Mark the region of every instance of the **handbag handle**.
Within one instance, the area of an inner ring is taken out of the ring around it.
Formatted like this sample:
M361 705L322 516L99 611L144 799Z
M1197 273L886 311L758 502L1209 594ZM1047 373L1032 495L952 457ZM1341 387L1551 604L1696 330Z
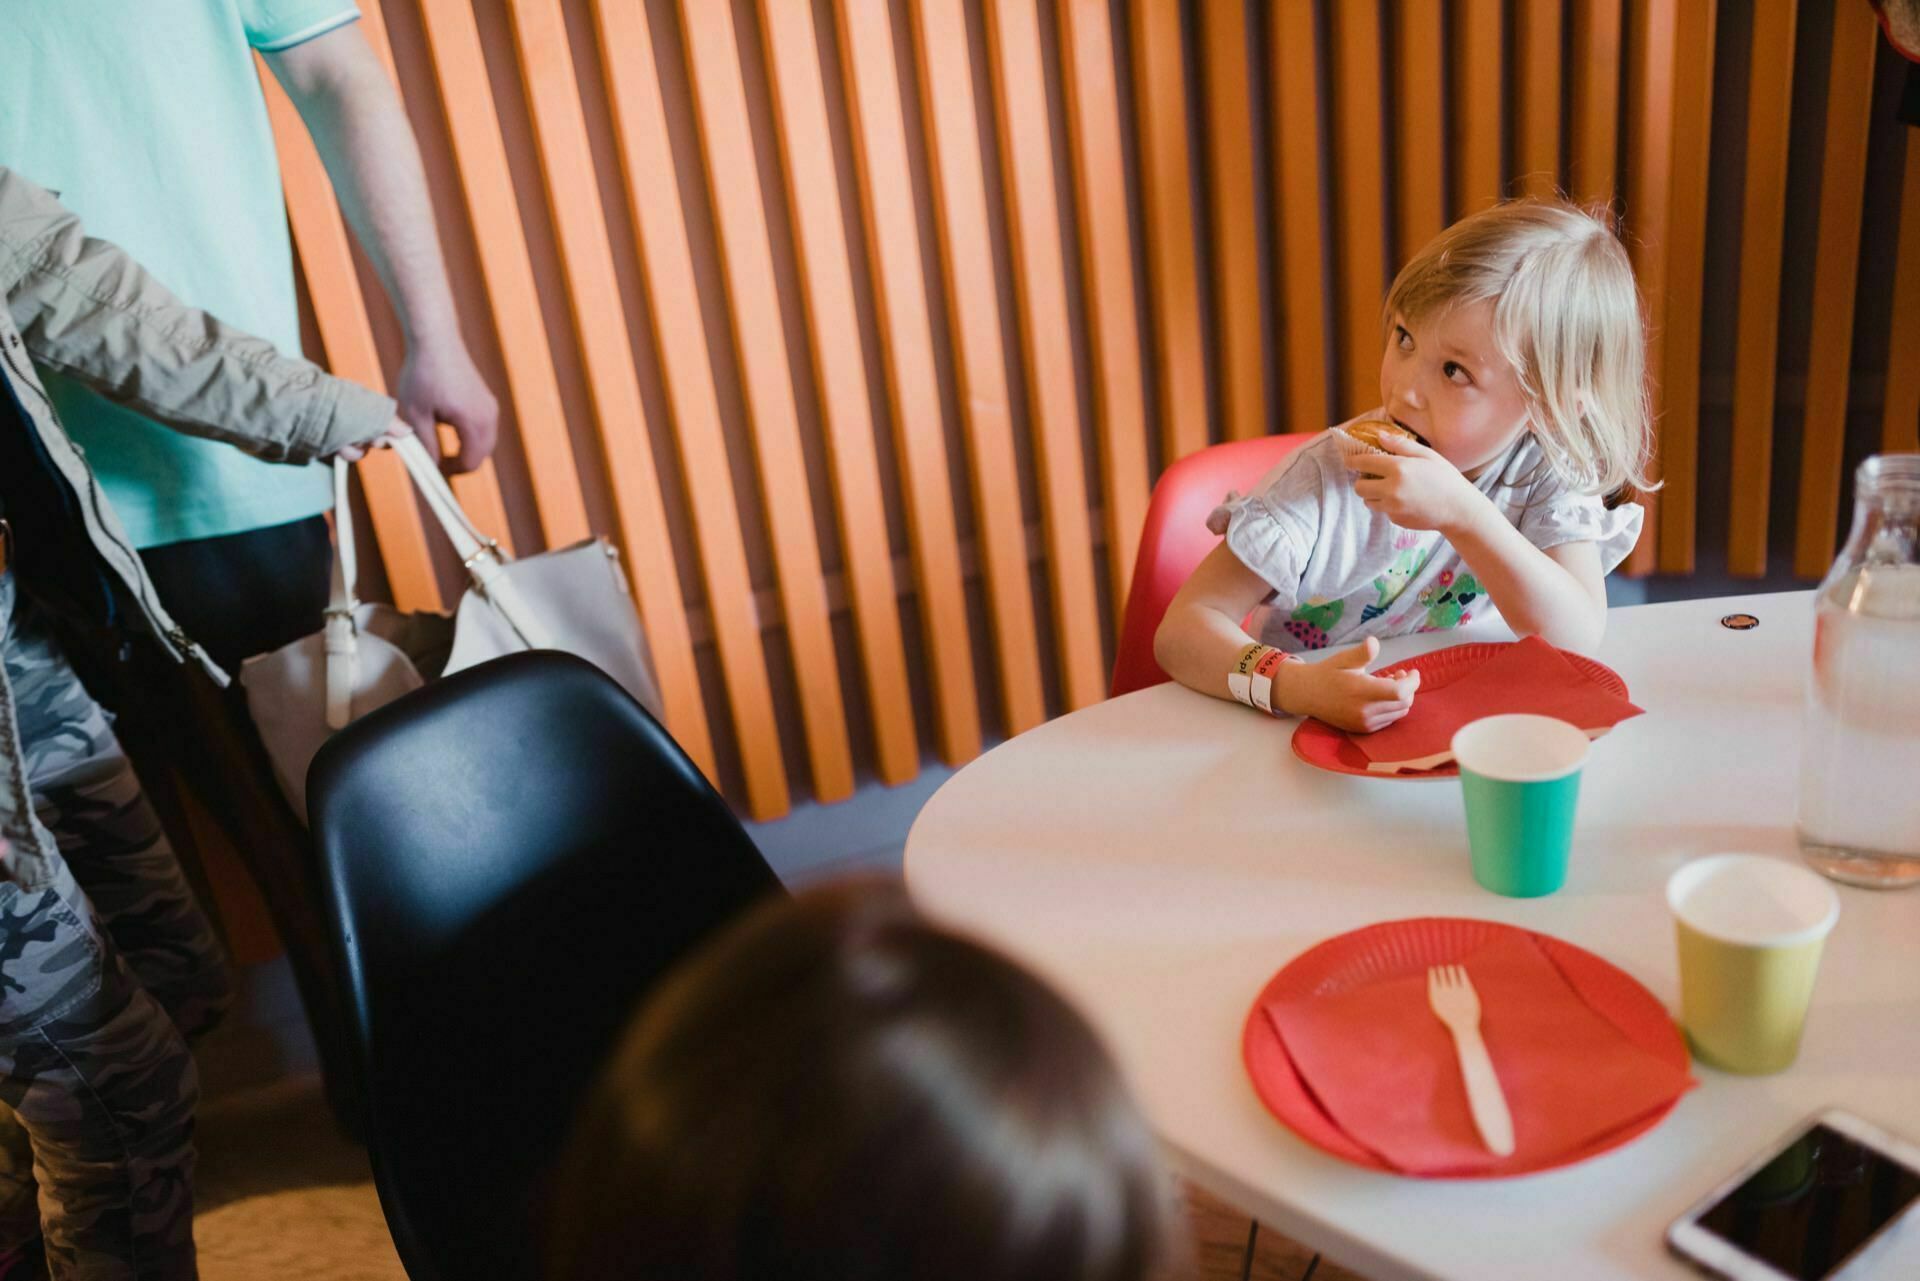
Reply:
M330 730L342 729L352 720L352 693L357 680L357 642L354 612L358 604L354 591L357 584L357 563L354 528L349 504L348 463L336 457L332 462L333 476L336 550L331 575L330 598L325 614L323 635L325 659L326 722Z
M491 603L530 649L552 648L551 633L525 603L503 570L510 560L495 541L482 533L469 518L418 436L406 435L391 444L454 547L475 588Z
M511 559L470 520L419 438L410 434L391 443L415 485L455 549L476 591L498 611L528 649L553 648L550 631L525 602L503 569ZM330 730L343 729L352 719L352 696L358 673L356 610L357 555L349 495L349 463L336 457L333 461L335 551L329 605L325 612L326 720Z

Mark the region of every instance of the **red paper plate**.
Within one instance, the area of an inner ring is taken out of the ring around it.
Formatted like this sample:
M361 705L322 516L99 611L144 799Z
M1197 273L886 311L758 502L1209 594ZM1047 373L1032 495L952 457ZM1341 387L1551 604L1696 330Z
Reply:
M1460 962L1499 932L1512 931L1529 935L1589 1007L1638 1046L1686 1071L1690 1062L1683 1036L1662 1004L1639 982L1601 957L1550 936L1491 921L1460 918L1417 918L1378 924L1329 939L1301 954L1280 970L1255 998L1243 1030L1243 1061L1256 1092L1271 1113L1306 1141L1330 1154L1366 1168L1398 1173L1349 1137L1328 1116L1297 1071L1263 1006L1282 996L1331 996L1379 979L1423 973L1432 965ZM1628 1142L1658 1124L1672 1110L1672 1103L1632 1123L1603 1135L1581 1149L1532 1164L1446 1177L1469 1178L1509 1177L1573 1164Z
M1457 777L1458 767L1451 761L1434 769L1393 774L1370 771L1368 759L1344 732L1315 718L1304 718L1290 740L1295 755L1304 762L1327 771L1379 779L1418 781ZM1392 676L1417 669L1421 674L1421 691L1436 691L1463 677L1508 646L1512 642L1485 642L1460 645L1421 655L1379 669L1374 675ZM1612 669L1582 654L1560 651L1575 668L1621 698L1629 697L1625 681Z

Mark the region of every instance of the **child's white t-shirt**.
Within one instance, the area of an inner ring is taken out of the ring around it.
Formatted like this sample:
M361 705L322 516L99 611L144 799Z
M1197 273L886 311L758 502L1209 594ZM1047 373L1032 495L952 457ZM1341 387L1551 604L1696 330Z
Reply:
M1438 532L1403 529L1364 505L1331 431L1291 453L1245 497L1231 497L1207 518L1241 562L1270 585L1273 593L1252 611L1247 630L1261 641L1290 652L1344 645L1362 639L1450 629L1497 611L1454 548ZM1591 541L1598 546L1603 573L1610 573L1634 547L1645 515L1637 503L1624 503L1609 511L1598 496L1569 492L1531 433L1524 433L1505 456L1488 465L1473 483L1534 546L1544 549L1568 542Z

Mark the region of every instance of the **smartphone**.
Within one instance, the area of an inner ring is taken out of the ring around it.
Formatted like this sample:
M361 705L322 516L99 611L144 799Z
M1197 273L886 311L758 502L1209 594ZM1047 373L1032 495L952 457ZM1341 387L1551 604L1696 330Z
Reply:
M1711 1274L1735 1281L1856 1281L1884 1277L1920 1277L1920 1216L1911 1212L1920 1198L1920 1148L1842 1110L1830 1109L1815 1115L1726 1179L1671 1225L1666 1238L1671 1251Z

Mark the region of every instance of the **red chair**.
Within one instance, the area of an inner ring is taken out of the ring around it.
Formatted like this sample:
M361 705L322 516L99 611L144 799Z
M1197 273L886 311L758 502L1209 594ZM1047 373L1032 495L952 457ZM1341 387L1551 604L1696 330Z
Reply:
M1153 657L1153 638L1167 607L1181 585L1221 539L1206 529L1205 518L1230 490L1244 492L1289 453L1315 438L1315 433L1297 433L1224 443L1195 452L1168 467L1154 488L1141 533L1109 695L1116 696L1170 680Z

